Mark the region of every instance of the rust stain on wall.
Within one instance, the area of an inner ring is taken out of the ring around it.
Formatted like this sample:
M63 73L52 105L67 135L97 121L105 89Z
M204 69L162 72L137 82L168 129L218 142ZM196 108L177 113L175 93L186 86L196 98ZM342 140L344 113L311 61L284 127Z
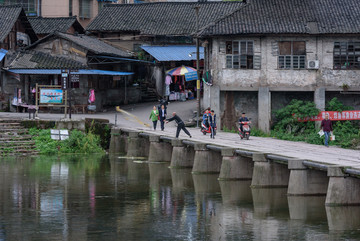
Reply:
M223 127L225 127L231 130L232 129L237 129L237 124L236 126L237 118L235 112L234 99L233 92L225 92L225 106L224 111L221 117L221 121L222 125L221 129L223 129Z

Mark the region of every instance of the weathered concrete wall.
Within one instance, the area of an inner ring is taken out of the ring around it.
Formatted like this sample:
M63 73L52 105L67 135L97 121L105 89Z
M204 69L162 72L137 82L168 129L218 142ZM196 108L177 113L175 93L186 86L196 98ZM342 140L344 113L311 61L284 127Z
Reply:
M222 38L214 38L212 46L211 69L214 85L219 85L221 90L256 90L260 86L266 86L270 87L270 91L275 90L298 90L299 86L303 90L313 90L317 86L324 86L329 90L341 90L341 85L346 84L350 86L350 89L356 90L360 90L360 78L359 76L360 70L333 70L333 50L335 41L342 41L347 42L350 38L308 37L266 37L262 38L244 37L233 37L228 39ZM253 69L246 70L240 69L230 69L226 68L226 54L219 52L219 45L227 40L254 40L254 55L261 55L261 69L257 70ZM318 59L320 62L320 70L315 70L306 69L298 70L290 70L278 69L278 58L277 41L306 41L306 61ZM360 37L354 38L350 41L359 41Z
M219 112L218 117L221 121L221 129L225 126L229 129L233 128L237 130L238 126L238 120L243 112L245 112L248 118L252 118L252 126L257 126L258 122L258 93L251 91L221 91L220 104ZM217 126L220 126L219 122Z
M242 111L246 112L248 116L252 117L253 126L257 126L264 131L268 131L271 121L271 117L274 117L273 111L278 109L289 103L293 98L305 100L314 101L320 109L324 109L325 102L336 96L345 104L359 108L360 104L359 95L341 95L339 94L344 84L348 85L350 91L360 91L360 70L333 70L333 50L335 41L341 41L348 42L349 38L309 37L230 37L228 38L214 38L211 45L210 68L212 76L213 86L204 88L204 103L210 103L210 106L219 106L218 113L220 114L219 123L221 129L224 125L230 128L235 128L237 118ZM222 44L230 40L252 40L254 44L254 55L261 55L261 68L257 70L255 69L234 69L226 68L226 54L220 51ZM319 60L320 66L318 70L305 69L297 70L287 70L278 68L278 41L306 41L306 68L308 60ZM262 88L269 88L271 98L270 101L271 110L257 108L269 105L269 103L258 103L260 97L263 100L261 92L259 97L252 94L251 91L258 91ZM360 37L354 38L350 41L360 41ZM258 116L263 120L261 126L258 121ZM273 96L274 90L277 93ZM245 94L248 90L250 94ZM217 99L220 94L220 100Z
M360 95L358 94L342 94L339 92L330 92L330 91L325 93L326 103L335 97L345 105L348 106L352 106L355 110L359 110L360 108Z
M272 91L274 92L271 92L271 104L272 116L272 120L274 120L275 116L275 111L280 109L284 107L290 103L293 99L296 99L306 101L313 101L314 96L313 92L306 91L302 92L298 91L293 92L287 91L289 92Z

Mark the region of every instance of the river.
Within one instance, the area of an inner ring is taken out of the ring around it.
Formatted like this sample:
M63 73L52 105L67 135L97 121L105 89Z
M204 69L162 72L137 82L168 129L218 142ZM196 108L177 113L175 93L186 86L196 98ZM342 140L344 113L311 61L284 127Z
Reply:
M286 188L266 189L250 189L251 181L217 181L218 175L191 175L191 169L168 169L169 163L148 163L143 160L127 159L121 156L73 155L64 156L12 157L0 159L0 241L11 240L166 240L355 240L360 239L360 207L324 207L325 197L288 197Z

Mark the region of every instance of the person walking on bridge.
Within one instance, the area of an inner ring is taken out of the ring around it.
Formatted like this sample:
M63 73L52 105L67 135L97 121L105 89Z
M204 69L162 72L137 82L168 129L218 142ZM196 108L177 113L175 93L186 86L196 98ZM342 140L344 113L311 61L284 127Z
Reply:
M173 117L169 119L166 119L166 123L167 123L174 120L176 121L177 125L176 138L180 137L179 136L180 131L183 130L190 138L192 137L188 130L186 128L184 123L180 117L175 113L177 112L174 112L172 113Z
M157 106L154 106L149 117L149 119L151 119L153 123L153 127L155 131L156 130L157 124L157 122L159 118L159 112L156 107Z
M329 120L329 115L327 112L325 115L325 119L323 119L321 123L321 127L324 133L325 137L325 146L328 147L328 143L330 134L333 130L332 123L330 119Z

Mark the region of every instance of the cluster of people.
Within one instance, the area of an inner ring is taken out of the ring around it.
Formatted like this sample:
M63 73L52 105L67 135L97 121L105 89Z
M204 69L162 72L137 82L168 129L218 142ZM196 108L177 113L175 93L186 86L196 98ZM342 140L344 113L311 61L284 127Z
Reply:
M156 130L158 121L160 121L161 130L164 131L165 123L167 123L175 120L177 124L176 139L178 137L182 129L189 137L192 137L190 133L186 128L184 123L178 115L174 111L171 118L167 118L167 107L168 101L163 98L158 106L153 106L153 110L151 112L149 118L153 123L153 129ZM202 124L201 131L205 134L210 132L210 138L215 138L217 125L216 122L216 116L215 111L208 107L205 111L202 117ZM249 121L244 112L242 115L239 119L239 123L241 131L243 131L243 126L242 122Z
M161 129L163 132L164 130L164 124L175 120L177 124L176 139L179 135L181 130L183 130L190 138L192 137L188 130L186 129L185 124L179 116L174 112L172 113L172 117L168 119L167 118L167 106L168 102L166 100L162 99L158 107L154 106L153 109L150 114L149 118L153 123L153 127L155 131L157 127L157 122L160 121Z
M157 127L157 122L160 121L161 130L164 131L164 124L166 119L167 113L167 106L168 102L165 100L160 100L160 103L158 107L154 106L153 105L153 109L150 114L149 118L153 123L153 127L155 131Z
M211 138L215 138L216 131L215 133L216 127L216 115L213 109L212 111L209 106L205 111L202 118L203 124L206 128L206 130L209 130L210 136Z

